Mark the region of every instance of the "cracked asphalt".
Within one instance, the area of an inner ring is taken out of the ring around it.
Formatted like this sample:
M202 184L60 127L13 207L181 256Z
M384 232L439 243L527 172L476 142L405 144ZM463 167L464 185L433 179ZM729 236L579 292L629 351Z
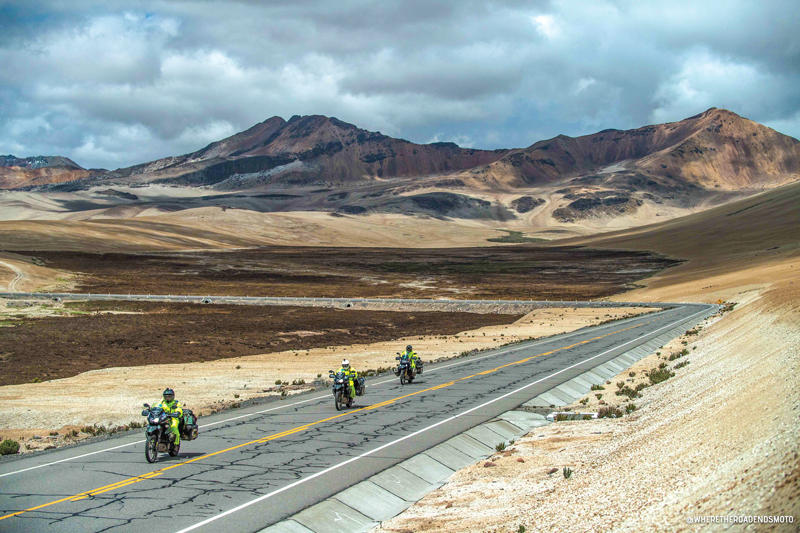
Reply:
M688 330L709 305L684 305L656 313L528 343L518 344L435 365L429 364L413 384L402 386L394 376L375 378L353 408L337 413L329 390L203 418L198 440L183 443L179 457L162 456L152 465L145 462L143 435L122 437L0 464L0 532L67 531L179 531L211 519L196 531L258 531L476 425L489 420L550 389L645 342L665 328L685 319ZM224 514L242 505L244 509Z

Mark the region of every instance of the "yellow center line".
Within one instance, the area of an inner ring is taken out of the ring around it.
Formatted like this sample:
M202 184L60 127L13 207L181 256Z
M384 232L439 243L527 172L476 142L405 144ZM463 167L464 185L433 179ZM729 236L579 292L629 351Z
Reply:
M663 320L664 316L638 325L632 326L533 356L499 366L493 369L463 377L450 382L414 392L376 404L352 410L295 428L247 442L172 465L147 474L130 478L105 486L87 491L27 509L2 516L1 520L38 510L49 506L68 501L76 501L124 487L159 476L169 470L255 444L261 444L307 430L314 426L363 411L370 410L389 405L406 398L420 394L445 388L453 385L458 382L489 374L502 369L528 362L534 359L562 351L616 334L643 326L657 320Z

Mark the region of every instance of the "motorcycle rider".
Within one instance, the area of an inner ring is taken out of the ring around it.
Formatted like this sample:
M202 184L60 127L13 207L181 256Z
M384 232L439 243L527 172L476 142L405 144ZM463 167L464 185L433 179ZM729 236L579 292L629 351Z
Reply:
M401 357L408 357L411 365L412 373L416 374L417 368L417 363L419 360L418 354L413 350L412 345L407 345L406 350L401 355Z
M158 407L162 408L167 413L177 413L180 418L170 418L170 430L174 436L174 443L176 446L180 444L180 439L179 422L183 415L183 409L181 404L175 398L175 393L170 387L163 391L163 401L159 403Z
M350 363L347 359L343 359L341 367L338 372L343 372L348 379L349 389L351 398L355 398L356 396L354 381L358 376L356 371L350 367Z

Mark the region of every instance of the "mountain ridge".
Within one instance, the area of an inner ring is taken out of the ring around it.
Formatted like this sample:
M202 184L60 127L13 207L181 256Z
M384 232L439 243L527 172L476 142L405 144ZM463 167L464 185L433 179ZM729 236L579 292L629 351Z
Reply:
M212 143L195 152L109 172L104 178L182 185L216 185L235 176L239 188L287 183L294 184L325 182L347 183L369 179L386 179L398 177L418 177L464 170L500 159L508 150L478 150L459 147L453 143L418 144L362 129L333 117L317 115L295 116L286 121L279 117L273 117L231 137Z
M627 171L653 177L684 181L702 187L715 187L729 190L758 185L767 176L787 176L800 174L800 141L726 110L713 108L678 122L649 125L630 130L607 129L596 133L577 137L559 136L537 142L527 148L512 151L499 161L480 171L488 175L504 176L508 185L527 185L552 182L560 179L590 174L617 163L630 162L626 168L613 169L613 172ZM780 160L775 161L776 151L786 152Z
M21 158L11 155L0 155L0 190L7 189L18 189L76 181L106 173L106 169L85 169L70 159L62 156L37 156Z

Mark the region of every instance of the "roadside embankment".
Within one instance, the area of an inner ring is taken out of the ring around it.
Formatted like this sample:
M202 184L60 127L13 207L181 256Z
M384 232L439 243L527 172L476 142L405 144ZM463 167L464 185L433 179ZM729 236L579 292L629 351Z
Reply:
M687 531L728 529L729 524L686 524L689 518L713 515L793 515L794 524L759 526L758 530L795 531L800 517L800 425L796 424L800 406L800 285L789 279L761 291L747 289L739 295L739 306L722 318L712 318L690 335L678 339L605 384L605 391L592 391L585 406L578 401L570 407L583 411L601 407L594 394L601 394L606 405L636 403L637 409L623 418L559 422L533 431L497 457L495 469L478 464L455 473L450 482L392 520L383 523L377 531L515 531L522 525L529 531ZM644 372L663 363L676 375L640 391L640 399L614 395L618 380L634 388ZM574 471L568 480L561 474L565 465ZM689 353L669 361L669 357L685 350ZM676 364L690 362L676 370Z

